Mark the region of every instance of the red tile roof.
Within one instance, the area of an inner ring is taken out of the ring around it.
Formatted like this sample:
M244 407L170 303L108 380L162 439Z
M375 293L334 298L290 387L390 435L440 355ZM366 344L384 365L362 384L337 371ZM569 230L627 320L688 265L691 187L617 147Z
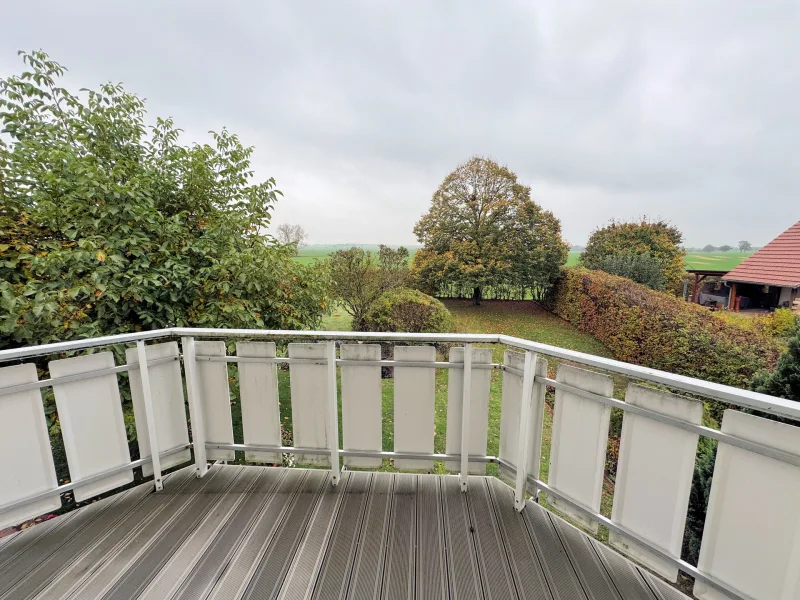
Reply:
M800 286L800 221L799 221L725 275L723 279L729 281L764 284L794 288Z

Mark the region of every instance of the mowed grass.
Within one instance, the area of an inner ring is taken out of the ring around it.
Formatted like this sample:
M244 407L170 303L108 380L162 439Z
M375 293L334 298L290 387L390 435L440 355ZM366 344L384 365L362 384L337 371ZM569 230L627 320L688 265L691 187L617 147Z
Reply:
M721 252L705 253L701 252L687 253L684 260L686 269L696 269L723 270L727 271L731 270L737 266L744 260L755 253L751 251L745 252L740 252L737 250L732 250L728 252ZM578 264L581 251L570 251L566 265L571 266Z
M359 247L369 252L377 253L379 250L379 245L375 244L313 244L301 248L294 260L302 264L311 264L317 261L326 260L329 255L338 250L348 249L354 247ZM409 262L418 248L417 246L405 246L409 251Z
M473 306L470 301L445 300L446 305L454 316L454 331L469 333L500 333L603 356L610 356L609 350L591 336L576 329L568 323L546 311L533 302L488 301L477 307ZM435 378L435 408L434 451L442 454L446 451L448 378L461 375L458 371L438 369ZM499 451L502 386L502 372L491 371L487 442L487 454L497 456ZM394 379L382 379L382 450L390 451L394 449ZM288 370L280 370L279 383L281 420L287 444L291 436L291 422L290 382ZM333 331L346 331L350 329L350 317L340 306L323 320L323 329ZM548 408L545 418L545 440L542 459L542 475L546 477L549 460L549 438L551 426L551 412ZM504 347L492 344L493 362L503 363ZM448 347L441 347L438 360L448 361ZM434 466L434 472L445 472L445 463L437 462ZM494 475L498 474L497 465L487 465L487 473ZM384 461L383 469L394 469L390 461ZM553 373L556 365L551 361ZM240 428L236 427L238 437Z

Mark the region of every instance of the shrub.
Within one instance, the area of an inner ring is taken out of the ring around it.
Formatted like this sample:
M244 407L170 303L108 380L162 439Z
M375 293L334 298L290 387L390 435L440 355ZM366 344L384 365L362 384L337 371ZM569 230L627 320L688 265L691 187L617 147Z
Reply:
M620 253L603 256L598 259L596 268L611 274L627 278L653 289L662 290L664 285L664 277L659 262L648 253L630 252L620 252Z
M735 323L746 329L760 333L768 337L779 338L785 340L800 332L800 317L789 308L780 308L769 314L751 316L730 311L716 312L715 316L730 323Z
M675 293L679 288L684 272L684 258L685 252L681 246L682 234L678 229L664 221L651 221L643 217L640 222L622 222L612 221L607 225L592 232L585 250L580 257L581 265L591 269L603 269L602 264L608 257L623 253L649 254L659 266L662 275L660 287ZM624 273L619 274L630 276Z
M779 358L776 369L772 373L765 372L759 373L753 380L751 387L754 391L792 400L800 401L800 334L790 340L787 351Z
M706 309L661 292L651 290L628 279L579 267L566 267L550 294L546 303L551 310L584 331L591 333L608 347L617 359L653 368L739 387L747 387L755 373L774 367L781 349L778 343L762 334L717 318Z
M419 291L406 288L401 288L384 293L373 306L365 318L366 330L374 331L428 333L441 332L448 332L452 330L452 317L447 308L438 300Z

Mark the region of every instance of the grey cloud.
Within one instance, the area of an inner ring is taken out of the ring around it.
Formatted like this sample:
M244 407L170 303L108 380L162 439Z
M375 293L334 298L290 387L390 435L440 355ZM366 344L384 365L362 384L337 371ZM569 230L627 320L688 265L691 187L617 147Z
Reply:
M632 1L523 3L415 2L134 3L76 2L27 3L4 9L4 34L0 41L0 75L19 70L15 50L41 47L70 68L70 82L83 87L114 79L147 98L151 115L172 115L186 131L185 141L206 140L206 131L226 125L258 149L254 158L259 176L274 176L287 197L276 210L276 221L297 221L307 226L313 242L413 242L412 228L441 179L459 162L478 152L511 166L532 189L537 200L561 218L566 237L582 243L592 229L612 217L628 218L646 214L668 218L682 229L690 246L747 239L763 244L799 218L800 165L793 143L800 133L800 79L795 62L800 53L798 5L794 2L753 3L748 0L646 3Z

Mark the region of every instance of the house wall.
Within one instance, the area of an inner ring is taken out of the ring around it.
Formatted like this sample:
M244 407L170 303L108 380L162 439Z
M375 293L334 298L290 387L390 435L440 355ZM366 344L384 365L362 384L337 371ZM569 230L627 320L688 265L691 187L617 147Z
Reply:
M779 305L783 305L784 302L789 302L790 306L793 299L792 294L792 288L786 287L782 287L781 290L779 300Z

